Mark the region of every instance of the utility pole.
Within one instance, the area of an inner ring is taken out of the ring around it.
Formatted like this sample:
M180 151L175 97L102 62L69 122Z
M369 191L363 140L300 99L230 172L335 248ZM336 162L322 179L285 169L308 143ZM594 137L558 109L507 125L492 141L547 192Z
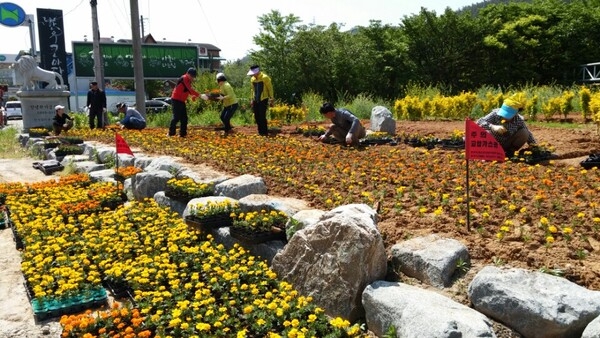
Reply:
M92 13L93 46L94 68L95 79L98 83L99 89L104 90L105 83L104 76L104 65L103 56L101 52L100 43L100 35L98 23L97 8L97 0L91 0L90 2Z
M136 97L136 106L139 112L145 116L146 116L145 97L145 89L143 68L142 55L142 44L140 32L140 18L138 4L138 0L130 0L130 1L132 36L132 46L134 65L134 78Z

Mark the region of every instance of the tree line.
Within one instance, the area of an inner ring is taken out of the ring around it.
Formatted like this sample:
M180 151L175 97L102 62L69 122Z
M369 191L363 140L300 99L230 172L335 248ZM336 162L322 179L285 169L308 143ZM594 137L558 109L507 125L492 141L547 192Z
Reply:
M398 25L383 24L378 20L371 20L369 26L344 30L341 22L326 26L302 24L299 18L291 14L286 16L274 10L258 18L261 28L260 33L254 36L254 43L261 49L250 52L250 63L258 63L272 78L279 100L289 101L294 93L318 93L332 101L362 94L387 99L402 97L414 86L439 88L445 95L453 95L487 86L504 90L526 85L572 85L581 79L581 64L600 62L600 0L579 0L573 1L541 0L530 2L486 2L456 11L448 8L440 15L423 7L418 14L403 17ZM225 71L241 82L249 60L239 60L225 66Z

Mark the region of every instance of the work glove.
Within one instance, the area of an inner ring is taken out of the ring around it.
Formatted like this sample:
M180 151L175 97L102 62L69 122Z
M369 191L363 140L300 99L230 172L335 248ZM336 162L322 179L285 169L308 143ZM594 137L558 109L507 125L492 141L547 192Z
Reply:
M64 124L63 125L64 128L68 127L68 124L66 123Z
M492 131L498 134L502 134L506 133L506 128L502 126L498 125L492 125L491 128Z
M216 98L220 101L222 101L225 97L221 95L222 96L220 96Z
M352 133L348 133L346 137L346 142L347 144L351 144L352 142L352 137L353 137Z
M318 140L322 142L328 137L324 134L320 136L319 136Z
M103 113L106 113L107 111L107 109L105 108L103 108Z

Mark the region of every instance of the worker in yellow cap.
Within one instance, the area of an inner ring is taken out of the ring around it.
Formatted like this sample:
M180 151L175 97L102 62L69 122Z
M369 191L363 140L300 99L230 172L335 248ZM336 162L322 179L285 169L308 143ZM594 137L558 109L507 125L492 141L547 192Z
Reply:
M502 146L507 157L511 157L527 143L530 147L538 143L537 142L528 128L522 116L518 113L524 109L526 102L526 96L522 93L517 93L506 99L500 108L495 109L485 116L477 120L477 124L491 133L494 137Z

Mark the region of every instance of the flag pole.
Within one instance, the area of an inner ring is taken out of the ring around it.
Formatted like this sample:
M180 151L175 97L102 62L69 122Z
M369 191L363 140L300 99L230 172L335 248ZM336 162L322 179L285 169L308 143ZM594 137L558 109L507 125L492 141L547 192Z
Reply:
M115 129L115 167L115 176L119 175L118 174L119 162L119 152L117 140L117 135L118 133ZM118 185L119 181L117 178L116 183L116 192L118 196L120 196L119 187Z
M468 144L470 136L469 133L469 126L468 128L469 116L465 120L465 149L466 171L466 202L467 212L466 221L467 231L470 232L470 199L469 186L470 188L469 179L469 173L470 149Z
M467 231L470 232L470 200L469 185L470 187L469 180L469 160L467 156L466 161L466 193L467 213L467 220L466 218Z

